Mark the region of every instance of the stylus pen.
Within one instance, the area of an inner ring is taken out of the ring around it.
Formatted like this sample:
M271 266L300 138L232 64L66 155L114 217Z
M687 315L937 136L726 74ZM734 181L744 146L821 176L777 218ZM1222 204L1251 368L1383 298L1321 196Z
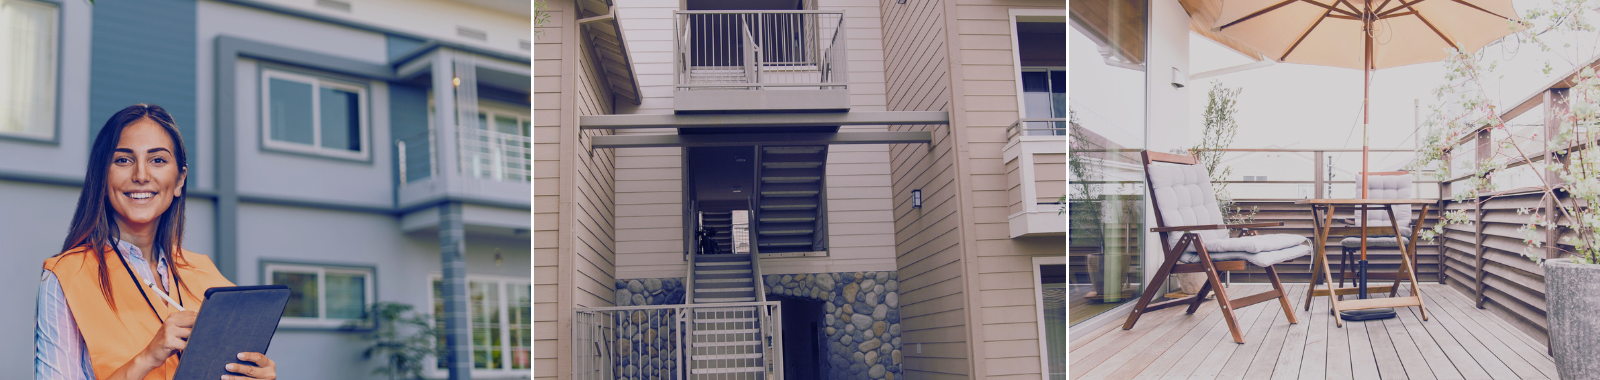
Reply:
M176 302L165 293L158 288L154 283L146 281L147 287L151 288L156 294L171 306L175 308L179 311L186 311L180 304Z

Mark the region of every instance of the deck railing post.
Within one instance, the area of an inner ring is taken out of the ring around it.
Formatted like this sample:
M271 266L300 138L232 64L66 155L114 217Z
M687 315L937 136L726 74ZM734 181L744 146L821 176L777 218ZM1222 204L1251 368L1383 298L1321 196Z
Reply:
M1325 198L1325 185L1324 178L1326 175L1325 170L1324 151L1314 151L1314 191L1313 189L1314 199L1321 199Z
M1484 283L1486 275L1486 250L1484 246L1485 241L1484 216L1483 203L1487 200L1480 194L1473 194L1475 200L1474 211L1476 215L1474 256L1475 266L1475 287L1474 300L1477 308L1484 309L1485 289ZM1476 146L1475 159L1473 169L1477 170L1477 164L1491 158L1490 133L1488 129L1478 130L1475 142Z
M1562 185L1564 181L1558 176L1556 166L1565 167L1567 163L1566 149L1571 145L1555 146L1556 139L1560 131L1561 117L1568 110L1567 99L1569 88L1551 88L1545 92L1543 101L1545 109L1544 132L1546 170L1544 176L1547 185L1552 188ZM1551 222L1552 226L1544 231L1545 242L1544 259L1559 258L1559 229L1555 225L1559 214L1556 210L1560 205L1560 198L1545 199L1542 205L1548 217L1552 218Z

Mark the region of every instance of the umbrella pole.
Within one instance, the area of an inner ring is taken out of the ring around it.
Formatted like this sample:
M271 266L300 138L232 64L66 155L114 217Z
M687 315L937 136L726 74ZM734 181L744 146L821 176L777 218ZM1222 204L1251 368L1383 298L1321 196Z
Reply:
M1372 22L1375 18L1368 3L1363 14L1363 37L1365 48L1363 66L1364 77L1363 100L1363 135L1361 185L1361 199L1368 199L1369 145L1370 86L1373 63L1373 47ZM1357 272L1358 276L1357 283L1359 299L1368 299L1368 292L1367 221L1368 205L1362 205L1360 213L1361 225L1361 246ZM1394 318L1396 314L1392 308L1350 310L1341 312L1341 318L1347 321L1361 321ZM1398 242L1398 230L1395 236Z

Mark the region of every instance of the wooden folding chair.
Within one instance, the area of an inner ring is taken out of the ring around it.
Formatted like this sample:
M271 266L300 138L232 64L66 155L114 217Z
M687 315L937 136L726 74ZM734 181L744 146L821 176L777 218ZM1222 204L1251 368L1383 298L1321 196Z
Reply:
M1283 226L1282 222L1225 225L1205 169L1197 164L1193 157L1145 151L1142 156L1157 224L1151 231L1159 234L1165 257L1152 283L1148 284L1123 326L1124 330L1133 328L1141 315L1148 312L1174 306L1188 304L1187 313L1193 314L1211 291L1217 292L1217 301L1236 343L1245 343L1234 313L1239 308L1274 299L1278 300L1290 324L1297 323L1297 319L1279 279L1272 265L1310 254L1312 248L1302 244L1307 240L1299 235L1276 234L1229 238L1228 230L1232 228L1253 228ZM1247 270L1247 262L1264 268L1272 284L1272 290L1239 298L1229 298L1223 286L1219 272ZM1208 279L1195 296L1151 304L1170 273L1206 273ZM1255 246L1266 249L1251 252L1247 250L1210 252L1205 245L1209 242L1218 246L1232 248ZM1292 246L1278 247L1296 241ZM1194 246L1194 252L1187 252L1190 246Z

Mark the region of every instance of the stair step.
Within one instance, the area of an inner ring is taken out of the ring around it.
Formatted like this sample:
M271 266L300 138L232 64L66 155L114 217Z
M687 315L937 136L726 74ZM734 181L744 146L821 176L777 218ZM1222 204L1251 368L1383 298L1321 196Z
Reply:
M762 359L764 354L760 353L745 353L743 354L732 354L710 355L691 355L691 360L713 360L736 359Z
M822 146L771 146L767 147L763 147L763 152L767 154L817 154L821 152L823 148Z
M760 236L783 235L803 235L810 234L815 232L815 223L761 223L758 230Z
M754 291L754 287L737 287L735 288L696 288L695 291L697 293L708 292L731 292L750 291Z
M696 284L707 283L745 283L752 282L751 278L746 277L744 278L713 279L696 279L695 282Z
M740 307L727 307L705 308L695 308L691 310L696 313L708 313L731 312L754 312L755 308L754 306L742 306Z
M764 247L769 246L808 246L813 243L813 239L808 236L798 236L794 235L774 236L769 237L764 234L760 240L759 245Z
M734 368L710 368L692 369L691 372L693 375L712 374L748 373L751 372L765 372L765 367L736 367Z
M722 303L745 302L754 302L757 297L736 297L732 298L695 298L696 303Z
M718 270L698 270L698 268L695 272L696 275L707 274L707 275L726 274L744 274L751 273L751 269L740 269Z
M699 330L693 331L693 335L701 336L708 335L740 334L752 334L759 333L760 329L729 329L725 330Z
M748 254L728 254L705 255L699 255L695 258L696 262L726 262L731 261L740 262L738 261L747 262L751 260Z
M808 210L818 208L818 203L815 198L797 198L783 198L765 199L761 201L759 207L763 210Z
M762 224L775 223L780 223L809 222L813 222L817 219L816 212L798 211L773 211L769 212L764 212L759 215L759 220Z
M785 183L766 185L761 187L760 192L763 197L795 197L816 196L820 191L820 183Z
M704 261L696 260L696 266L738 266L742 265L747 266L749 265L749 261L728 261L724 262L714 261Z

